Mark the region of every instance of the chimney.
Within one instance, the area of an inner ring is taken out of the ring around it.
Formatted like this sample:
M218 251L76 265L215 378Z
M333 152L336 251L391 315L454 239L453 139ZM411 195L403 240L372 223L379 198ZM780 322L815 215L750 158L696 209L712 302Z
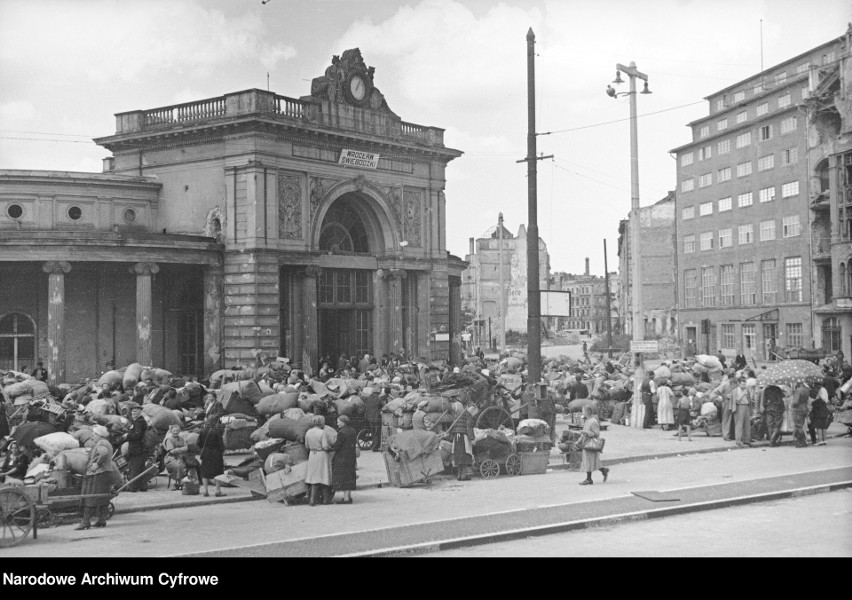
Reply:
M586 257L585 260L585 276L589 276L589 257Z
M469 254L474 256L475 252L475 241L473 237L469 237Z

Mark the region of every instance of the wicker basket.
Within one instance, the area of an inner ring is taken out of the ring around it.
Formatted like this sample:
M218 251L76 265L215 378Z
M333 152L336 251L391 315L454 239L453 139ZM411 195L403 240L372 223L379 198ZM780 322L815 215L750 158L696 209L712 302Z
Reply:
M526 452L522 451L517 453L521 462L521 475L532 474L545 474L549 460L549 452Z
M570 451L565 453L563 457L565 463L568 467L568 470L575 471L579 470L582 460L582 451Z
M297 442L288 442L278 450L289 455L293 464L296 464L307 461L310 453L304 444Z

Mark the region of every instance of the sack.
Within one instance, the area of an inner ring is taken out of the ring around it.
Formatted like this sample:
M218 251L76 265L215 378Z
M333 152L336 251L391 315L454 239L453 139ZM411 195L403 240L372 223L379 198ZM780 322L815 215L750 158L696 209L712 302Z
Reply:
M258 403L256 407L257 412L263 416L268 416L274 414L279 414L290 409L298 407L298 400L299 396L298 392L288 392L269 395L262 398Z
M156 447L158 446L161 441L160 437L156 430L152 427L148 427L143 435L143 447L146 452L153 452Z
M288 441L297 441L303 443L306 433L313 425L312 418L306 417L298 421L290 419L281 418L269 423L268 432L269 437L284 439Z
M33 443L39 448L50 455L55 456L66 450L75 449L80 447L78 440L68 433L60 432L55 432L36 438Z
M268 455L264 462L264 471L267 475L284 469L289 466L292 466L292 462L289 455L285 453L276 452Z
M595 438L585 438L585 440L578 444L582 450L593 452L602 452L605 444L605 439L599 436Z

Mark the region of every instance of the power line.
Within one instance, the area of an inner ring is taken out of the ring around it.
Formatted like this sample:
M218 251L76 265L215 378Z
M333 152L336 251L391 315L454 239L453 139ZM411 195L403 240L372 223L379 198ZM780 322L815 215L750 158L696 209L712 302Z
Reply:
M539 133L536 135L548 135L568 132L606 125L622 122L630 120L630 117L620 119L588 125L565 129ZM692 103L686 104L639 115L638 114L637 118L649 116L683 108L703 103L706 101L703 99Z
M78 137L93 138L98 136L94 136L79 134L69 134L50 132L23 131L21 130L0 130L0 133L19 133L28 134L47 135L51 135L71 137Z
M94 144L93 140L68 140L64 139L44 138L31 138L27 137L7 136L0 136L0 139L17 140L27 141L58 142L75 143Z

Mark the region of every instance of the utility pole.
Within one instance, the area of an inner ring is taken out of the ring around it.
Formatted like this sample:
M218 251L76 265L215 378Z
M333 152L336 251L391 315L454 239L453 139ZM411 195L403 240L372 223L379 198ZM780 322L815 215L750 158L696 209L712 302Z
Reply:
M611 303L609 277L607 255L607 248L606 239L603 240L604 254L605 276L606 312L607 344L608 357L612 358L612 341L611 318Z
M638 71L634 61L628 66L617 64L617 75L614 83L618 84L623 82L619 76L622 72L629 77L629 84L630 134L631 184L630 242L631 270L632 282L630 287L632 306L632 338L634 342L644 341L644 322L641 291L642 285L640 239L638 152L638 137L636 95L636 78L644 80L643 94L651 93L648 89L648 76ZM641 387L644 377L644 371L641 353L637 352L634 355L634 390L632 406L631 425L636 428L641 428L644 420L644 407L641 397ZM609 86L606 92L615 99L619 94Z
M499 282L500 295L499 314L500 323L499 324L499 348L500 352L505 352L506 348L505 323L506 323L506 301L505 303L506 294L504 284L503 259L503 213L500 212L498 218L498 260Z

